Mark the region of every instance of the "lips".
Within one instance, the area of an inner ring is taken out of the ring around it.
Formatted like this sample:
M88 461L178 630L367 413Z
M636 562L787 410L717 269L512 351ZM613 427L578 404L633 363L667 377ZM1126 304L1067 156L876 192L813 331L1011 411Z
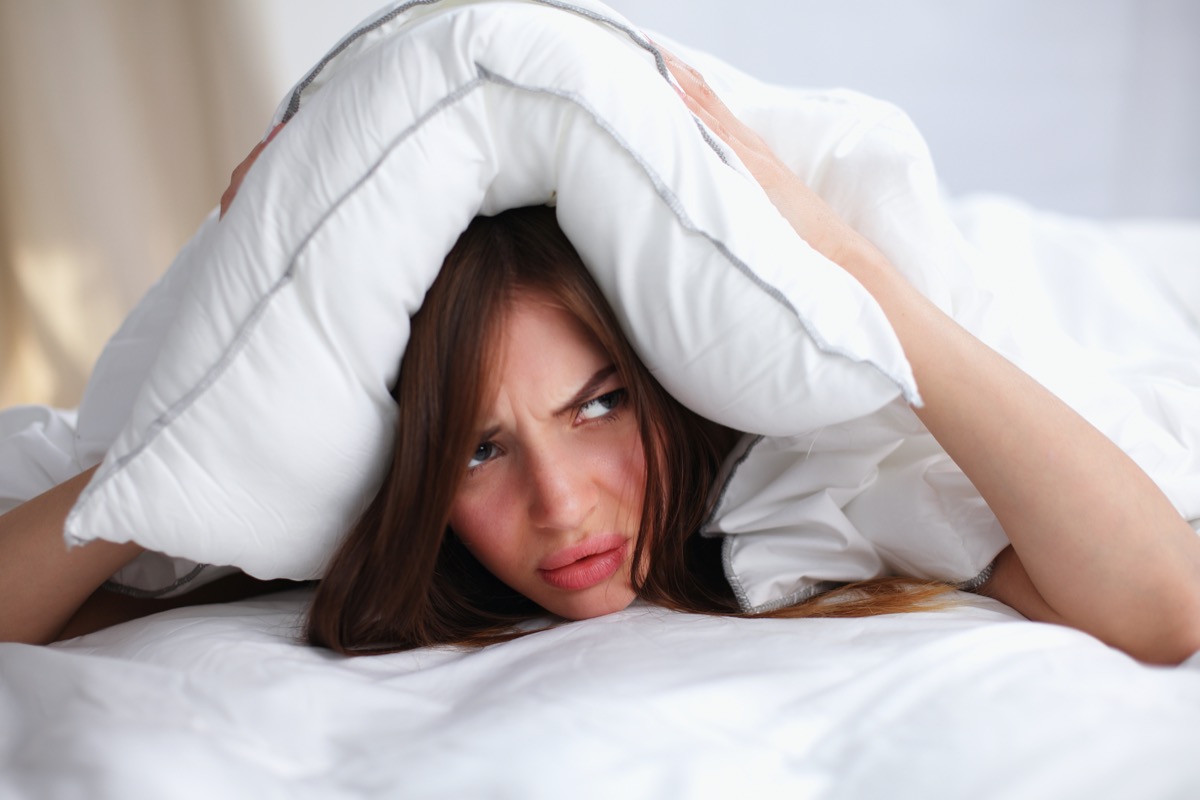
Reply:
M586 589L605 581L617 571L626 559L627 539L616 533L591 537L580 544L562 549L545 558L538 566L538 573L546 583L561 590L574 591Z

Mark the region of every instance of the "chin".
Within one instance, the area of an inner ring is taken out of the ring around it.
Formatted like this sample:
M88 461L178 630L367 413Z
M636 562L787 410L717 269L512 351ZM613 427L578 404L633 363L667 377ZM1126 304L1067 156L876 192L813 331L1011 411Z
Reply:
M628 607L636 597L633 589L627 586L617 590L600 591L589 597L563 598L563 602L546 605L547 610L567 620L579 621L603 616L621 611Z

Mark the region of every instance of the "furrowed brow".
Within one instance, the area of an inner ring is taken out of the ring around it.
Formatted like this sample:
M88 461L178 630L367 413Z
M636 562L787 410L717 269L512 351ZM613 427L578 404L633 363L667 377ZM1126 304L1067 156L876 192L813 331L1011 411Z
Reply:
M591 397L616 371L616 366L611 364L598 370L576 394L565 404L554 412L555 418L573 411L580 405Z

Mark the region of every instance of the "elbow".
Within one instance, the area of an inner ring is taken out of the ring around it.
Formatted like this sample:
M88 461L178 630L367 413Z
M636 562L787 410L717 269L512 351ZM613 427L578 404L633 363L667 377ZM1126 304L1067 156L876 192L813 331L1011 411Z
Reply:
M1147 664L1169 666L1178 666L1195 654L1200 651L1200 634L1194 634L1185 638L1168 638L1144 645L1124 648L1131 656Z
M1172 665L1178 665L1200 652L1200 617L1192 619L1188 629L1168 643L1162 654L1164 658L1160 661L1150 663L1160 663Z
M1200 586L1182 603L1173 606L1175 612L1164 615L1161 625L1147 626L1129 641L1116 645L1138 660L1151 664L1177 666L1200 651Z

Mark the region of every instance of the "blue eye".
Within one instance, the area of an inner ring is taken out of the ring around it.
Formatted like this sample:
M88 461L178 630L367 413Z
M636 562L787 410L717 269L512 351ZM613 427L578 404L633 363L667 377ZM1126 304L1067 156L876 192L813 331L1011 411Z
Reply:
M586 420L595 420L610 414L621 406L627 398L627 391L623 389L618 389L600 396L582 405L579 411L579 418Z
M468 462L468 469L473 469L485 463L495 457L498 448L491 442L484 442L479 445Z

